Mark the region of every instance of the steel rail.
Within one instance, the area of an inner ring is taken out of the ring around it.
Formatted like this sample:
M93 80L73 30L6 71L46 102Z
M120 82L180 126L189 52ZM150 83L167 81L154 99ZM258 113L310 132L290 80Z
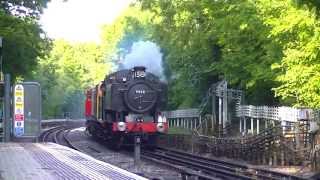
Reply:
M73 144L72 145L72 141L68 138L68 134L70 133L70 129L69 129L65 131L64 131L63 135L63 139L64 139L68 146L69 147L75 150L80 151L82 151L78 148Z
M204 175L208 176L221 178L226 179L252 179L252 177L244 175L243 175L239 172L236 171L238 170L231 171L224 168L220 166L220 167L216 165L198 162L192 160L179 157L176 157L160 153L152 152L143 152L143 155L154 158L155 159L160 159L174 165L182 166L186 166L190 169L200 172Z
M263 178L270 178L274 177L276 179L281 179L285 178L292 179L304 179L304 178L293 175L283 173L274 171L272 171L260 168L256 168L249 165L245 165L233 162L225 161L214 158L209 158L184 152L171 149L162 148L158 148L161 152L165 151L167 155L168 154L171 154L169 155L180 157L178 156L193 158L199 160L204 160L210 162L226 165L227 165L231 168L239 168L245 170L250 173L254 173L256 177L257 176Z
M194 170L187 167L176 165L172 163L148 156L142 154L141 156L143 159L151 161L157 164L158 164L169 167L175 170L176 171L180 172L184 177L184 175L187 176L196 177L201 179L210 180L217 180L217 179L221 180L221 178L218 178L210 176L205 174L200 171Z
M214 158L208 158L184 152L171 149L159 148L154 151L155 152L149 151L143 151L144 155L150 158L156 159L158 161L165 161L170 164L181 166L187 166L191 169L200 170L207 175L211 175L215 177L219 177L227 179L232 179L236 178L243 179L276 179L274 180L281 179L290 179L294 180L299 179L305 179L300 177L296 176L268 170L259 168L255 168L248 165L239 164L239 163L225 161Z
M204 158L202 158L198 159L197 157L187 156L176 153L172 153L168 152L170 153L166 153L167 155L178 158L184 159L190 162L195 162L201 164L205 167L211 167L215 169L220 169L225 171L228 172L236 174L237 178L239 175L239 178L247 178L251 179L253 177L257 178L261 178L266 179L264 178L271 179L277 179L272 176L268 175L266 176L262 174L258 174L255 170L249 169L242 166L236 165L231 165L230 163L221 161L214 161ZM246 177L240 177L241 174L245 176ZM213 169L207 169L210 171Z
M76 147L68 137L68 135L70 131L71 127L61 126L57 126L52 128L51 128L43 132L42 133L40 136L41 142L47 142L52 141L55 143L62 145L64 145L65 144L61 142L64 141L67 146L71 148L76 150L81 151L80 149ZM62 133L62 137L61 135ZM50 140L51 139L53 140Z
M64 134L66 130L66 127L59 129L58 130L53 132L54 138L54 143L61 144L62 146L63 142L62 144L61 140L60 136L59 138L60 134Z
M57 126L52 128L51 128L41 133L40 138L42 143L43 142L47 142L49 141L49 137L55 132L65 127L61 126ZM52 139L53 141L55 140L53 139Z

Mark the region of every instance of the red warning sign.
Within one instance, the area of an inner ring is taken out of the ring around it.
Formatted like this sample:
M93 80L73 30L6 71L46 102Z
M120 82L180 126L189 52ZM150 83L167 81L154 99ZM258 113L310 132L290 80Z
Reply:
M24 121L24 115L22 114L15 114L15 121Z

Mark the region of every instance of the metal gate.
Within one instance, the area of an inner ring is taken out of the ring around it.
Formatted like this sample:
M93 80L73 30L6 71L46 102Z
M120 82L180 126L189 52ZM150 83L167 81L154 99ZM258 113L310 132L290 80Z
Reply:
M23 138L28 138L37 139L40 133L41 127L41 91L40 84L36 82L24 82L15 85L13 89L13 123L12 130L13 134L16 139Z

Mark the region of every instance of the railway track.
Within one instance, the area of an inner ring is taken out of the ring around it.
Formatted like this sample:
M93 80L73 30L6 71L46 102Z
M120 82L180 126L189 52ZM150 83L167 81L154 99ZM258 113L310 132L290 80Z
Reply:
M184 172L185 176L194 176L200 179L270 179L275 180L282 179L299 180L303 178L292 175L285 174L277 172L260 169L241 164L236 163L232 162L228 162L212 158L207 158L184 152L170 149L158 148L154 151L144 150L142 153L142 158L143 158L172 167L179 171Z
M66 143L67 146L71 148L76 150L80 151L82 151L78 148L73 144L72 145L72 141L68 138L68 134L70 133L70 129L69 129L65 131L63 135L63 138Z
M69 147L76 150L81 151L81 150L74 145L73 145L71 140L67 137L70 132L74 127L70 126L57 126L52 128L51 128L43 132L40 137L41 142L52 142Z
M255 168L250 166L233 162L221 161L223 160L212 158L207 158L192 154L172 149L161 148L157 148L154 150L143 150L141 156L144 159L149 160L154 162L171 168L181 173L184 178L189 179L189 177L193 177L197 179L213 180L220 179L261 179L284 180L282 179L299 180L304 178L295 176L267 170ZM52 142L70 147L71 148L81 151L81 149L77 148L68 137L68 133L69 134L72 127L64 126L57 126L46 131L42 133L41 138L41 142Z
M43 132L42 133L40 136L40 141L43 142L55 142L57 139L55 137L56 132L60 131L65 129L65 126L58 126L51 128Z

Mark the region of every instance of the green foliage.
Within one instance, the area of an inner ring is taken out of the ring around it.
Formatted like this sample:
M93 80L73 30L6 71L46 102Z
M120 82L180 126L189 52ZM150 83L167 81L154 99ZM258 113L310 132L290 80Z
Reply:
M37 64L39 57L44 57L50 47L50 41L46 37L44 33L36 20L39 16L39 14L46 5L47 1L39 0L32 1L20 0L9 0L5 1L0 1L0 35L3 39L3 47L2 51L3 57L3 71L6 73L10 73L14 79L19 76L26 78L30 77L32 70L34 70Z
M192 131L191 130L177 127L170 127L168 133L168 134L179 135L192 135Z
M120 63L119 61L124 58L126 54L130 53L132 44L140 40L146 40L150 38L151 24L151 17L152 19L151 13L147 11L144 12L140 11L140 6L131 6L119 17L116 20L113 24L103 26L102 31L102 47L104 51L106 59L113 59L115 63Z
M42 13L43 9L50 0L1 0L0 3L0 9L4 10L7 14L10 14L15 16L26 17L38 18L41 13Z
M168 82L171 88L180 90L173 92L170 97L182 96L184 102L177 102L173 97L174 104L173 108L186 105L193 106L200 102L206 90L210 84L218 80L222 76L227 79L232 86L244 89L249 93L250 101L256 104L263 103L256 97L262 94L254 90L257 88L268 96L262 98L272 97L271 89L274 84L272 80L275 76L270 67L272 63L280 60L282 54L278 49L279 45L271 40L267 38L268 28L257 14L255 5L249 1L231 1L227 3L220 1L155 1L142 1L142 7L155 13L155 29L153 33L153 39L164 49L165 55L165 62L173 80ZM272 103L277 100L270 99L267 103ZM196 95L190 96L190 92ZM269 82L263 84L260 82Z
M289 0L262 0L256 1L250 0L232 1L214 1L206 0L202 1L190 0L183 1L140 0L142 9L153 12L153 24L152 39L159 44L164 53L167 74L169 74L170 97L172 108L195 105L203 96L208 85L222 77L227 79L232 86L246 90L248 103L257 104L277 104L282 103L290 105L306 106L320 108L319 61L319 20L317 16L319 4L315 1ZM282 98L280 103L277 97Z
M279 42L282 47L283 56L282 61L273 65L274 70L280 71L282 73L275 79L280 82L280 86L275 89L276 95L279 96L286 101L293 101L296 106L306 106L316 108L320 108L320 71L319 67L320 65L319 61L320 31L320 24L315 11L309 11L309 8L305 7L296 6L289 1L285 1L274 8L272 4L277 1L266 1L261 3L259 7L264 9L269 6L268 11L261 11L263 16L266 18L265 22L271 27L270 36L273 40Z
M206 91L211 84L225 77L232 87L245 90L248 104L288 105L306 106L320 108L320 67L319 62L320 32L318 12L319 5L314 1L290 0L241 0L219 1L205 0L201 1L193 0L174 0L170 1L156 0L140 0L135 6L131 6L112 24L103 26L102 41L101 46L93 44L72 44L62 41L54 41L54 47L49 56L41 58L38 71L36 75L41 82L44 90L45 107L47 116L61 113L79 105L82 94L79 90L95 84L103 79L104 75L112 70L111 61L119 62L130 51L133 43L140 40L149 40L157 43L162 49L165 72L169 85L169 105L171 109L193 107L199 104ZM42 48L37 55L41 54L46 48ZM46 47L43 42L40 47Z
M44 56L49 45L47 39L41 37L42 31L34 20L26 18L24 20L11 16L5 14L0 12L0 34L3 38L3 69L5 73L10 73L13 77L13 79L18 76L27 76L31 74L37 63L37 58Z
M58 40L54 41L52 50L48 56L41 59L37 70L34 75L41 84L43 92L43 113L46 118L61 116L66 112L73 112L73 117L82 115L84 95L84 90L97 84L104 79L105 75L110 73L113 67L114 61L120 51L123 55L129 52L131 46L135 41L146 38L145 34L147 22L151 20L147 12L141 12L138 7L131 7L112 24L103 26L102 30L101 45L89 43L76 43L72 44L62 40Z
M318 12L320 9L320 1L318 0L296 0L294 1L298 6L302 6L305 5L312 10L312 9L316 9Z
M62 40L58 40L53 42L53 48L48 57L41 59L37 70L34 76L41 83L43 94L43 113L45 117L52 117L63 114L65 112L73 111L78 116L82 116L81 111L83 108L84 90L91 86L95 85L105 78L103 77L111 71L111 64L103 58L103 52L101 47L92 43L88 43L72 44Z

